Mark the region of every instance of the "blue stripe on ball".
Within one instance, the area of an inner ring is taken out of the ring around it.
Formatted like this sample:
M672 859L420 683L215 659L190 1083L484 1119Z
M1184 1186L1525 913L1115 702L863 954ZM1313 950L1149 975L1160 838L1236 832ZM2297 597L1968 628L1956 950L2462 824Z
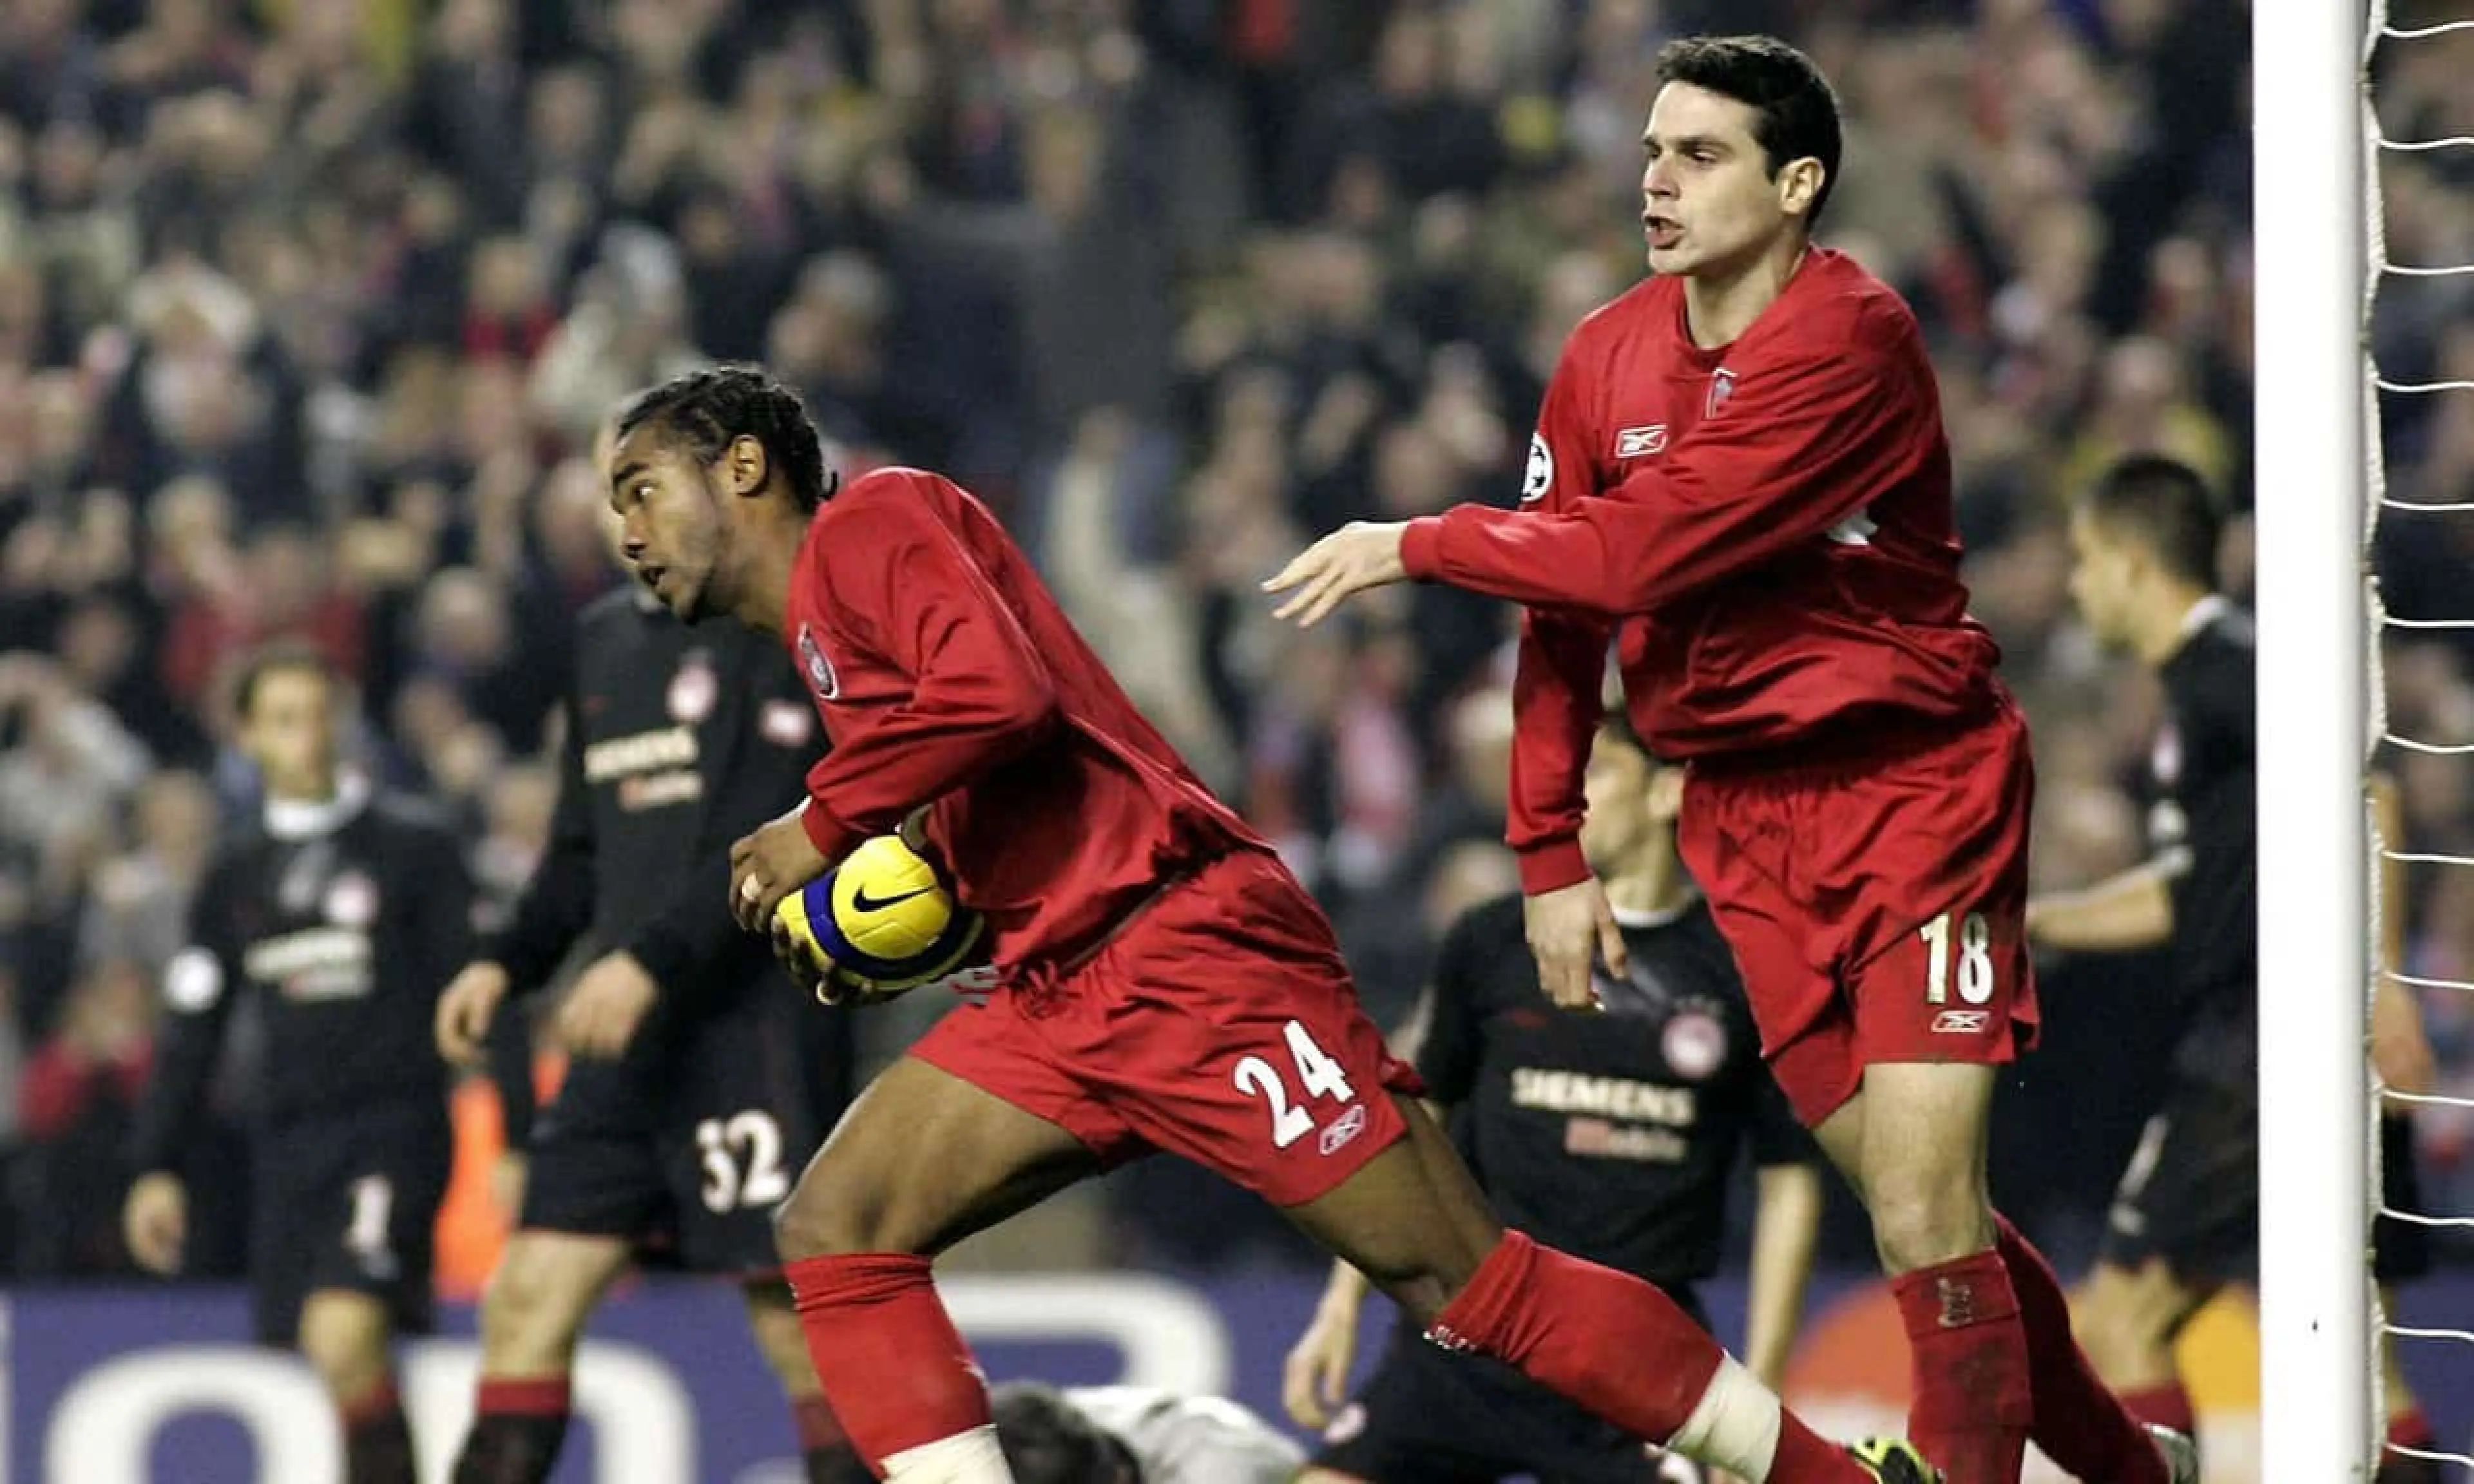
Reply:
M958 907L934 941L919 953L893 960L864 952L848 939L829 906L820 912L812 905L809 919L812 930L826 958L845 973L861 979L885 982L938 977L957 967L976 944L982 922L977 914ZM817 885L820 896L831 879Z

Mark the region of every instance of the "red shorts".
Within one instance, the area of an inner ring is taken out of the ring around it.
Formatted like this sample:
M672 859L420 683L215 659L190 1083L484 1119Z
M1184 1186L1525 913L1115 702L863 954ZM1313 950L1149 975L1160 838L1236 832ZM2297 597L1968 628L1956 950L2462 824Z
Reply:
M1310 1201L1331 1190L1407 1131L1390 1091L1420 1092L1415 1070L1392 1056L1360 1004L1324 916L1275 856L1243 850L1216 860L1150 901L1092 956L1040 990L1011 987L950 1012L910 1049L912 1055L1067 1130L1110 1164L1157 1149L1183 1156L1284 1207Z
M1784 768L1695 767L1687 782L1678 843L1738 962L1772 1071L1806 1124L1816 1125L1859 1090L1866 1066L1878 1063L2006 1063L2033 1044L2038 1016L2030 957L2023 937L2034 775L2025 725L2006 696L1991 717L1950 736L1880 745L1867 755Z

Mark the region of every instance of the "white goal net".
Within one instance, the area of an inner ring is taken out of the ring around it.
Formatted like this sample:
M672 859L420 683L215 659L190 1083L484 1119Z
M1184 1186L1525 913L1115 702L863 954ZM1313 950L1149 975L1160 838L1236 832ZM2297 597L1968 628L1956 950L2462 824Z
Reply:
M2407 934L2381 931L2383 918L2466 889L2443 878L2474 870L2460 839L2388 838L2365 805L2371 768L2403 774L2427 791L2474 787L2474 720L2431 706L2413 677L2435 654L2474 654L2474 0L2424 5L2260 7L2255 43L2261 702L2263 1454L2268 1484L2369 1479L2384 1459L2411 1453L2474 1484L2464 1438L2394 1450L2385 1442L2378 1346L2388 1337L2413 1368L2418 1347L2474 1347L2474 1314L2408 1326L2383 1312L2366 1257L2378 1216L2450 1235L2474 1234L2474 1209L2390 1210L2381 1197L2379 1114L2413 1108L2438 1120L2467 1119L2474 1102L2439 1086L2388 1087L2365 1056L2373 991L2386 982L2454 1017L2474 993L2473 968L2426 969L2394 947ZM2454 603L2433 603L2431 580L2385 595L2374 574L2382 551L2462 564ZM2323 225L2313 203L2360 199L2361 217ZM2329 994L2326 985L2362 982L2365 995ZM2389 898L2401 868L2419 890ZM2473 1354L2445 1357L2462 1376ZM2367 869L2343 882L2343 860Z

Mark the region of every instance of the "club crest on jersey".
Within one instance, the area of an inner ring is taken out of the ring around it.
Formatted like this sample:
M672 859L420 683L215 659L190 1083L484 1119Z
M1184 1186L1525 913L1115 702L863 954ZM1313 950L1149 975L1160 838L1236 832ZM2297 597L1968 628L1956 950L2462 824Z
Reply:
M347 871L338 874L327 887L323 903L324 915L329 922L345 927L367 928L376 920L379 895L375 880L360 871Z
M802 625L797 643L802 672L813 689L820 699L831 701L838 697L838 678L833 666L807 627Z
M1659 454L1667 444L1668 425L1661 423L1621 429L1616 436L1613 457L1618 461Z
M698 650L683 659L667 691L666 703L668 713L674 721L691 725L699 723L711 714L718 695L717 678L710 657Z
M1661 1051L1672 1071L1689 1081L1704 1081L1713 1075L1724 1062L1728 1046L1727 1031L1717 1017L1705 1011L1694 1009L1682 1011L1670 1017L1661 1034Z
M1553 484L1554 468L1552 454L1541 434L1533 431L1519 500L1521 504L1530 504L1541 500Z
M1714 371L1710 385L1705 407L1705 418L1714 418L1731 399L1736 381L1735 373L1722 366Z

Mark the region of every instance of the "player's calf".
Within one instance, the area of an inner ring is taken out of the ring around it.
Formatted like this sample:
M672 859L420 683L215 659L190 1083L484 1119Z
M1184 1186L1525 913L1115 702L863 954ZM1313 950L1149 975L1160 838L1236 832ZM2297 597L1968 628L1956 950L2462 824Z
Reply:
M537 1377L569 1374L584 1326L607 1287L625 1270L629 1259L626 1242L615 1237L526 1229L517 1232L509 1240L484 1292L481 1319L484 1376Z
M2035 1416L2030 1350L2019 1296L1996 1241L1996 1224L1985 1194L1984 1169L1994 1068L1977 1063L1877 1063L1864 1068L1861 1092L1824 1120L1819 1135L1835 1159L1856 1165L1883 1266L1889 1274L1910 1346L1914 1393L1909 1433L1955 1484L2017 1484Z
M316 1373L337 1407L346 1439L346 1484L411 1484L415 1476L412 1446L394 1378L389 1348L393 1326L382 1299L348 1288L312 1291L303 1304L297 1342L301 1352Z
M814 1372L855 1450L897 1484L1010 1484L979 1372L933 1287L932 1255L1079 1179L1096 1165L1088 1149L1064 1130L911 1055L883 1072L850 1110L776 1216L776 1239ZM921 1161L921 1150L938 1151L934 1163Z
M548 1477L559 1454L570 1421L571 1399L570 1375L582 1327L604 1291L628 1263L627 1245L618 1238L528 1229L512 1235L485 1291L481 1316L483 1360L475 1395L474 1421L456 1458L453 1484L538 1484Z

